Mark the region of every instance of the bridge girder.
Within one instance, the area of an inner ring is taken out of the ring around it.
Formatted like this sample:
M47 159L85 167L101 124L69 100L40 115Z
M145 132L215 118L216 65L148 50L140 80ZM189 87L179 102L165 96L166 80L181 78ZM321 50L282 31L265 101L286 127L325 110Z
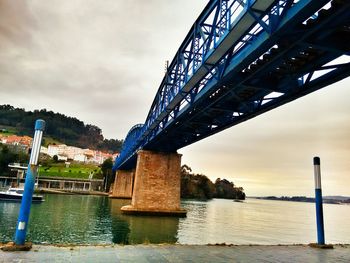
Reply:
M116 161L115 168L133 164L136 153L140 148L171 152L277 107L344 78L350 75L350 63L328 64L342 55L350 55L350 48L348 44L350 39L350 2L342 0L279 0L236 0L216 1L212 0L208 4L191 29L174 58L159 88L144 125L140 129L135 138L123 146L122 153ZM327 72L317 76L318 72Z

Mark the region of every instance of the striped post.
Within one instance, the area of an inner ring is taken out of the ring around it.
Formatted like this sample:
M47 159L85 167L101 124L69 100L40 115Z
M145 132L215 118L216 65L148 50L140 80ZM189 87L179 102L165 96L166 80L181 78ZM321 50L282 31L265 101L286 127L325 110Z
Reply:
M323 212L322 196L321 181L320 162L320 158L318 157L314 157L313 161L314 165L314 169L315 187L315 195L316 213L317 229L317 233L318 245L324 245L325 243L324 227Z
M21 203L16 231L15 238L15 245L25 245L26 232L28 227L28 223L33 194L34 190L35 180L37 173L38 165L38 161L40 150L43 133L45 126L45 121L41 120L37 120L35 124L35 131L30 159L28 166L25 180L24 191Z

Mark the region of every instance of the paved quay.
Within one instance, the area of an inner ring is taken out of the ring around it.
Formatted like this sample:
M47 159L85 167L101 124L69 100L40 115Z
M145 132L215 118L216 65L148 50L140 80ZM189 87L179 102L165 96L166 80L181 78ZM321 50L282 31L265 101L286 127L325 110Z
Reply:
M112 246L69 246L65 247L34 245L31 251L25 252L5 252L0 250L0 262L58 262L143 262L145 263L152 262L243 262L305 262L309 263L316 262L350 262L350 245L337 245L332 249L324 249L312 248L306 245L276 246L253 245L251 246L225 246L181 245L130 245L122 246L118 245Z

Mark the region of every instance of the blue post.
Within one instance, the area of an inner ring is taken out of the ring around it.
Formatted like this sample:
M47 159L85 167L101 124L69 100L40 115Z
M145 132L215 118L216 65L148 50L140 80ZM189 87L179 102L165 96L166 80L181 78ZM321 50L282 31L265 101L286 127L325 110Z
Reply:
M320 158L318 157L314 157L313 161L314 165L315 189L315 195L316 213L317 229L317 233L318 245L324 245L325 243L324 227L323 212L322 196L321 181L320 162Z
M35 179L37 174L38 166L38 161L43 132L45 128L45 121L41 120L37 120L35 124L35 132L33 141L32 145L32 149L27 171L25 181L24 191L21 203L16 230L15 239L15 245L24 245L26 236L26 232L28 227L28 222L29 218L33 192L34 192Z

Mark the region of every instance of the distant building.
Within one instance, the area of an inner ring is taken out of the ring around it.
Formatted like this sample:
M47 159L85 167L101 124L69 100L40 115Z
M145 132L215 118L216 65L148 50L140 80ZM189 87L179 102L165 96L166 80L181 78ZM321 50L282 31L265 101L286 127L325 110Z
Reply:
M102 164L106 159L111 158L114 160L115 157L119 155L119 153L112 154L94 150L87 149L83 149L76 147L72 146L68 146L64 144L60 144L62 145L49 145L47 149L47 150L43 147L41 152L46 153L50 156L52 157L56 154L58 156L58 160L65 160L65 161L69 160L81 162L85 163L89 163Z
M84 149L77 147L72 146L68 146L64 144L51 144L47 147L41 146L40 152L48 155L52 157L56 155L58 158L58 160L66 161L70 160L75 161L86 163L102 164L106 159L111 158L114 162L114 159L120 154L118 153L111 154L96 150ZM20 147L21 150L26 151L31 147L32 143L32 138L28 136L6 135L0 134L0 143L13 146L14 147Z
M48 145L48 149L47 154L52 157L55 155L64 155L65 151L65 148L68 147L64 144L60 144L62 145Z
M118 155L119 157L119 153L116 153L112 154L99 151L94 151L94 155L92 159L91 158L91 162L97 163L98 164L102 164L106 159L111 158L114 162L114 160Z
M2 136L1 139L0 137L1 143L9 145L21 146L30 147L32 143L32 138L28 136L22 136L11 135L7 136Z
M87 156L84 154L76 154L73 159L75 161L82 162L86 163L87 161Z
M68 160L67 156L61 155L57 155L58 159L58 161L67 161Z
M41 146L40 151L42 153L48 155L48 148L43 146Z

